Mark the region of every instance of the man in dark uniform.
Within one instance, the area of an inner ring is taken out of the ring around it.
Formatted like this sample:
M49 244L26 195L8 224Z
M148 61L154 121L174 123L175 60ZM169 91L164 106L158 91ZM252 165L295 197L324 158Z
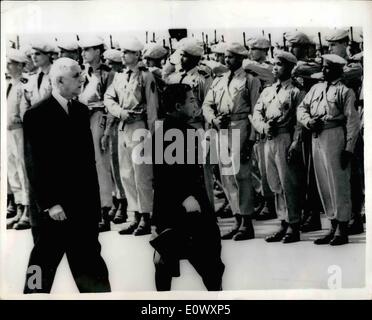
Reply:
M27 273L24 293L50 293L56 271L65 252L73 275L80 292L106 292L110 291L107 267L100 254L100 244L98 240L98 225L101 210L99 188L92 135L90 128L88 107L73 99L80 94L82 84L81 69L76 61L68 58L57 59L50 72L50 76L52 83L52 96L38 103L25 113L24 120L24 131L27 149L31 161L27 163L27 171L33 193L40 211L32 211L38 213L40 223L38 235L30 255L29 266L40 266L42 279L41 287L30 286L32 273Z
M154 258L156 287L158 291L167 291L171 289L171 281L173 276L179 276L179 259L188 259L202 278L207 289L215 291L221 290L222 275L224 271L224 265L221 260L221 245L220 234L215 215L208 198L206 187L204 181L204 173L203 166L196 163L187 163L189 142L182 147L184 154L182 158L182 163L168 164L166 157L161 165L154 162L154 207L152 224L156 227L155 237L151 242L155 249ZM199 109L191 87L185 84L172 84L165 90L164 95L165 108L167 112L163 125L164 134L168 130L179 130L186 138L188 130L196 130L187 123ZM168 141L157 141L155 132L155 143L162 143L164 152L172 142ZM197 146L195 146L195 155L198 155Z

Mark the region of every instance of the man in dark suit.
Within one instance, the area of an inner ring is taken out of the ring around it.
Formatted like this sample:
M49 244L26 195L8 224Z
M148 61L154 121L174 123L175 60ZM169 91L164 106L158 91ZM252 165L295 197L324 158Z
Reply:
M110 286L106 264L100 254L101 247L98 238L98 225L101 210L98 180L95 163L94 149L90 127L88 110L86 106L73 99L79 95L82 84L81 70L77 62L68 58L59 58L53 65L50 72L53 90L50 97L38 103L25 113L24 120L24 131L27 150L30 154L31 163L26 166L32 190L37 201L40 224L34 247L30 255L29 266L39 266L42 277L41 286L33 285L30 278L34 275L28 270L24 289L24 293L50 293L56 271L65 252L79 292L110 292Z
M208 290L216 291L221 290L222 277L225 267L221 260L221 245L220 234L213 208L210 204L204 179L203 165L198 163L196 158L194 163L187 162L188 156L193 150L198 156L198 147L194 144L186 143L187 130L196 130L186 123L198 112L196 100L190 86L183 84L173 84L168 86L164 93L164 104L167 114L163 123L164 134L171 130L181 132L184 139L180 154L175 156L179 162L172 164L167 157L167 149L170 144L177 143L163 139L158 141L159 136L155 133L154 143L157 148L160 141L164 145L159 154L164 155L164 162L160 164L157 158L159 150L153 148L154 156L154 205L152 223L155 227L153 238L150 242L155 249L154 258L156 287L158 291L170 291L172 277L179 277L179 259L188 259L202 278L203 282ZM177 146L177 152L181 150Z

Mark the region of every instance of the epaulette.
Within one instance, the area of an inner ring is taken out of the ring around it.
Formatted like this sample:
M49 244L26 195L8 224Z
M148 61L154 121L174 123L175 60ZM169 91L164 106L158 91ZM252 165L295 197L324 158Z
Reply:
M137 68L141 71L148 71L150 70L146 67L144 66L140 66Z
M26 84L28 81L28 79L23 77L20 79L21 83Z

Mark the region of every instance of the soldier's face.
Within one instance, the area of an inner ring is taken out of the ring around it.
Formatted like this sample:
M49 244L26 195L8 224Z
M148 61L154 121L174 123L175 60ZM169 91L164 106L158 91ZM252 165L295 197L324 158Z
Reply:
M134 51L126 50L124 50L123 53L123 58L124 64L125 64L129 66L137 64L139 57L139 53Z
M13 77L22 73L23 68L23 64L21 63L16 62L11 60L7 62L7 72Z
M62 96L68 99L78 96L81 92L82 84L83 86L84 79L81 74L81 70L79 66L77 64L76 66L72 66L69 71L66 71L62 76L59 83L60 88L60 92Z
M72 59L76 61L80 60L79 59L79 55L78 51L68 51L61 49L59 57L61 58L64 57Z
M154 67L156 66L156 62L152 59L148 58L146 58L146 63L147 67Z
M290 78L291 76L291 72L293 68L293 66L289 63L283 61L279 59L275 59L274 62L273 73L275 78L277 78L281 80L286 80Z
M183 105L177 107L178 111L182 114L184 118L189 119L194 118L196 114L197 110L197 104L196 99L194 95L192 90L190 90L186 92L186 97L185 101Z
M347 45L346 43L334 42L329 42L329 53L334 54L341 56L345 56L346 54Z
M341 76L342 74L342 67L339 67L334 65L330 65L326 62L323 62L322 73L323 71L324 79L327 81L331 81L335 80Z
M100 55L100 51L99 49L95 49L92 47L85 47L87 48L82 48L82 54L83 62L86 63L91 63L97 60L99 60Z
M220 64L225 64L225 57L224 53L217 53L216 56L216 61L222 63Z
M37 67L35 66L33 62L32 57L31 55L27 55L28 59L26 63L25 68L24 67L25 72L30 72L34 71Z
M196 66L197 64L195 57L191 56L187 53L183 51L181 54L181 65L184 70L189 70Z
M266 52L262 50L255 48L251 48L250 51L249 50L251 60L255 61L259 61L265 58L266 58Z
M50 59L48 55L43 53L40 51L33 49L32 49L31 53L31 57L34 65L37 67L41 67L46 66L50 64Z
M243 59L236 55L228 51L227 51L225 55L225 63L227 67L231 70L236 70L241 67Z

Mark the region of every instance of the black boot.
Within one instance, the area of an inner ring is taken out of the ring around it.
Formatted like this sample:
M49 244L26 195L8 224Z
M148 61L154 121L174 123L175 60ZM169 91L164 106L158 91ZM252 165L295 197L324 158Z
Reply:
M121 230L120 229L119 234L123 235L132 234L137 228L139 224L141 219L141 215L139 212L135 212L134 215L134 221L132 221L129 225L125 227Z
M348 235L355 235L364 233L364 229L362 216L359 214L355 214L354 216L348 225Z
M219 210L216 211L216 216L223 218L229 218L233 216L233 214L230 207L229 203L227 199L225 199L225 201L222 206L221 206Z
M292 243L300 241L300 223L290 223L287 232L282 241L282 243L286 244L288 243Z
M24 230L29 229L31 228L30 219L30 207L29 205L25 205L24 207L23 205L23 211L21 219L13 226L13 229L20 230Z
M103 207L101 210L102 219L100 223L99 224L99 232L104 232L109 231L111 230L109 217L108 214L110 210L110 207Z
M126 222L128 217L127 214L127 209L128 203L127 205L127 201L125 198L123 199L118 200L119 202L118 208L116 212L115 216L113 220L114 224L120 224Z
M15 203L14 196L13 194L8 194L7 201L8 202L7 207L7 214L6 218L9 219L15 217L17 213L17 208Z
M314 244L318 245L329 244L330 242L333 238L335 234L337 227L338 223L336 219L332 219L331 222L331 228L329 232L323 237L315 240L314 243Z
M273 219L275 219L277 218L277 214L276 214L274 198L267 198L265 202L264 207L258 214L256 217L256 220L261 221Z
M150 215L150 213L141 213L141 220L137 228L133 233L135 236L139 236L149 234L151 234Z
M230 239L234 238L233 237L238 231L241 225L242 221L242 215L238 214L236 214L235 217L235 222L233 228L229 231L221 236L221 239L225 240Z
M301 231L304 232L308 232L317 231L322 229L321 224L320 216L320 212L315 211L311 211L308 216L306 220L304 222L301 227Z
M335 234L334 238L331 240L329 244L332 246L337 246L346 244L349 242L348 239L348 222L340 222L339 220L338 225L338 227Z
M270 243L273 242L278 242L282 240L286 234L289 225L285 220L281 220L281 226L278 232L275 233L265 238L265 241Z
M111 221L113 220L118 209L119 203L118 199L116 197L112 197L113 201L113 204L109 212L108 213L109 220Z
M237 233L233 236L233 240L237 241L253 239L255 238L255 234L251 217L246 215L242 215L242 223Z

